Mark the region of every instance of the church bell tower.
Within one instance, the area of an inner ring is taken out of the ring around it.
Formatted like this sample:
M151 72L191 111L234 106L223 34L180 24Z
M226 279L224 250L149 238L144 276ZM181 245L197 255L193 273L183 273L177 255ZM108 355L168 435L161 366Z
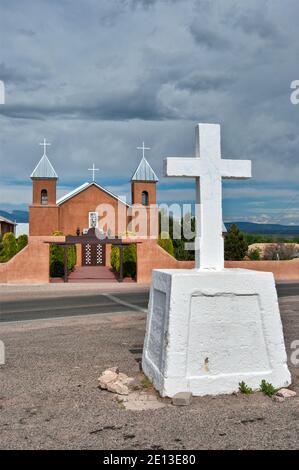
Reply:
M144 146L144 141L143 146L136 148L142 150L143 154L142 158L131 179L132 205L135 206L141 205L147 207L147 234L155 238L158 236L158 211L156 207L156 184L158 181L158 177L146 159L144 154L145 150L149 150L149 148Z
M58 177L53 167L46 154L46 147L50 145L44 138L43 146L44 151L41 159L31 174L32 184L32 203L29 209L29 234L33 236L36 235L51 235L54 231L59 229L58 224L58 208L56 204L56 185Z

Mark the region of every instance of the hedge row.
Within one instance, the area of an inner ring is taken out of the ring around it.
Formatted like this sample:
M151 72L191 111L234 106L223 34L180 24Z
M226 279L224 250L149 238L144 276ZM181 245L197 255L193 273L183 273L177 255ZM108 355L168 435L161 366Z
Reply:
M128 277L135 278L136 274L136 244L132 244L125 247L124 246L123 273L123 277ZM112 246L111 251L111 266L118 274L120 271L120 248L116 246Z
M9 233L4 234L0 241L0 262L7 262L20 251L28 244L28 236L25 234L20 235L17 239L12 232L7 232Z
M64 247L55 245L50 245L50 277L64 277ZM76 263L76 246L74 245L67 248L68 260L68 272L70 272L74 267ZM55 236L63 236L63 232L56 231L52 234Z

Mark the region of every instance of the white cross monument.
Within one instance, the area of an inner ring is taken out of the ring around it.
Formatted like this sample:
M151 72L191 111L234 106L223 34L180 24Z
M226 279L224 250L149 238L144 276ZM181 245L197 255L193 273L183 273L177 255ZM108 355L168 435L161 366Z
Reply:
M191 392L195 395L230 393L237 391L241 380L257 391L263 378L277 387L289 385L291 379L287 365L283 334L273 274L243 269L224 269L224 255L222 233L222 178L247 178L251 176L251 161L221 160L220 137L220 126L216 124L197 124L196 129L196 158L166 158L165 176L196 177L197 201L196 223L197 229L196 242L197 256L195 269L153 270L147 325L142 364L143 370L152 381L162 396L172 396L179 392Z
M251 178L251 161L247 160L242 161L238 160L221 160L220 132L220 125L216 124L198 124L196 127L196 158L166 158L166 176L185 177L196 177L196 223L197 221L195 246L196 248L196 265L197 269L223 269L224 265L224 255L222 229L222 178Z

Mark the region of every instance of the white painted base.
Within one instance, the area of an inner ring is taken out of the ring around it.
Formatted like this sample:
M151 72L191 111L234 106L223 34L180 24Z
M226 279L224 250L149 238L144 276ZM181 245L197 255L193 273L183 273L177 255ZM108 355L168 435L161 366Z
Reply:
M242 269L225 269L221 271L171 270L153 270L147 327L142 364L144 373L150 378L161 395L172 397L178 392L189 391L196 396L231 393L238 390L239 382L243 381L254 390L258 389L263 378L275 387L288 386L292 380L288 369L282 327L273 274Z

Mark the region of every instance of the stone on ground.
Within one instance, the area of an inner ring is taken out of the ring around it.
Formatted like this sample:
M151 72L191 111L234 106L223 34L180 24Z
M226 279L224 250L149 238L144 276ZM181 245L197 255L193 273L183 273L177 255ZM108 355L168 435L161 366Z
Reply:
M126 409L129 410L134 411L153 410L162 408L166 406L166 404L158 399L156 394L145 392L133 392L126 396L123 401L119 396L118 401L121 401Z
M281 388L276 394L276 396L286 398L294 397L296 396L296 392L292 390L285 388Z
M172 399L172 404L176 406L185 406L190 405L192 400L192 396L191 392L178 392L180 393L175 394L173 398Z
M105 390L105 389L113 393L120 395L128 395L129 391L128 385L135 379L132 378L123 373L120 373L118 367L113 367L104 371L98 379L100 388Z

